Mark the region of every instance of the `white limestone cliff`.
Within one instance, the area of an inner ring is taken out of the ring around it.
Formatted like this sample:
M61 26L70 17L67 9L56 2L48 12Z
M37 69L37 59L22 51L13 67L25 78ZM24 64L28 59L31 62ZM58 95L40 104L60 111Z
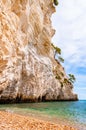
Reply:
M54 59L54 51L52 46L51 45L51 39L53 36L55 32L52 28L52 24L50 19L53 12L54 14L55 10L55 9L51 0L0 0L0 102L26 102L32 101L30 102L49 100L77 100L77 95L73 94L72 90L73 88L72 84L68 81L67 77L63 68L60 64L59 62ZM55 78L57 74L61 78ZM66 79L66 82L63 81Z

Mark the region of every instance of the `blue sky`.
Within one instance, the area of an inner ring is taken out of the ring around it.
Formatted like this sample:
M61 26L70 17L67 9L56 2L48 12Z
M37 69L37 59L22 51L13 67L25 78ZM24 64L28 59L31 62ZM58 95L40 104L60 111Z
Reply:
M62 57L65 59L64 66L67 73L68 74L70 73L75 75L76 79L76 83L74 85L74 91L79 94L79 99L86 99L86 0L57 0L59 1L59 5L56 8L56 13L53 14L52 19L53 28L57 29L56 30L56 33L52 40L54 44L61 48L62 52Z

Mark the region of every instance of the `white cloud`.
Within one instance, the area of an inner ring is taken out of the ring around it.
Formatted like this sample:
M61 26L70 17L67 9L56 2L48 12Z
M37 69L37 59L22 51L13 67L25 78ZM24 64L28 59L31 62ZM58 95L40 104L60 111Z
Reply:
M71 63L78 63L85 62L86 64L86 59L85 55L86 57L85 51L86 53L86 42L85 44L86 38L86 8L85 9L86 5L86 0L64 0L66 1L59 0L59 6L57 7L57 11L55 15L52 17L53 21L53 26L57 29L56 34L53 39L54 43L58 46L60 46L63 52L63 57L64 55L65 60L67 60ZM84 59L81 58L84 57ZM69 58L71 57L72 59Z
M60 17L65 20L70 20L68 21L76 19L76 17L78 17L81 13L82 15L82 11L80 7L79 9L79 5L77 5L77 2L73 0L67 0L63 1L59 0L59 1L61 5L61 6L59 4L59 9L61 7L62 9L60 13ZM57 10L58 10L58 9L57 8Z
M72 72L73 71L77 77L78 81L77 80L77 85L79 84L85 86L86 82L86 76L84 79L83 74L80 70L79 71L80 67L86 69L86 0L57 0L59 1L59 5L60 6L56 7L57 12L52 16L53 26L56 29L56 33L52 40L53 40L53 43L58 46L62 49L62 55L65 60L65 61L64 65L68 73ZM83 82L83 83L80 82L84 81Z

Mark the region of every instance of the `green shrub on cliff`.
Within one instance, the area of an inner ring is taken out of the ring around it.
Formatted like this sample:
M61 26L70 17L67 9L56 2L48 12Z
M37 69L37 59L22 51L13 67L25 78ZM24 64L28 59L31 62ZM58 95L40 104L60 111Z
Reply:
M64 63L64 59L60 56L59 55L58 60L63 63Z
M60 56L61 54L61 49L53 44L51 44L53 47L55 51L55 56L56 54L57 52Z
M51 44L54 49L54 53L55 51L54 58L57 54L61 55L61 49L53 44L51 42ZM59 62L60 62L64 63L64 59L60 56L58 56L58 58ZM56 58L55 57L55 59L56 59Z
M74 83L76 80L75 76L72 74L68 74L69 78L69 81L72 83Z
M59 5L58 0L53 0L53 2L57 7L58 3Z
M59 80L62 78L60 77L57 73L55 78Z

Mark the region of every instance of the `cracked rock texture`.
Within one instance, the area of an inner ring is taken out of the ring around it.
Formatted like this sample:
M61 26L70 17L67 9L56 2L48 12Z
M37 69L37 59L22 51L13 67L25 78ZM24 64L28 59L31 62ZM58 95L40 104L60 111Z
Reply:
M51 0L0 0L0 103L7 102L34 102L38 101L57 100L77 100L77 95L72 92L73 87L71 83L69 82L64 70L60 63L54 59L54 51L52 46L51 45L51 39L53 36L55 32L52 28L52 24L50 19L53 12L54 13L55 12L55 8Z

